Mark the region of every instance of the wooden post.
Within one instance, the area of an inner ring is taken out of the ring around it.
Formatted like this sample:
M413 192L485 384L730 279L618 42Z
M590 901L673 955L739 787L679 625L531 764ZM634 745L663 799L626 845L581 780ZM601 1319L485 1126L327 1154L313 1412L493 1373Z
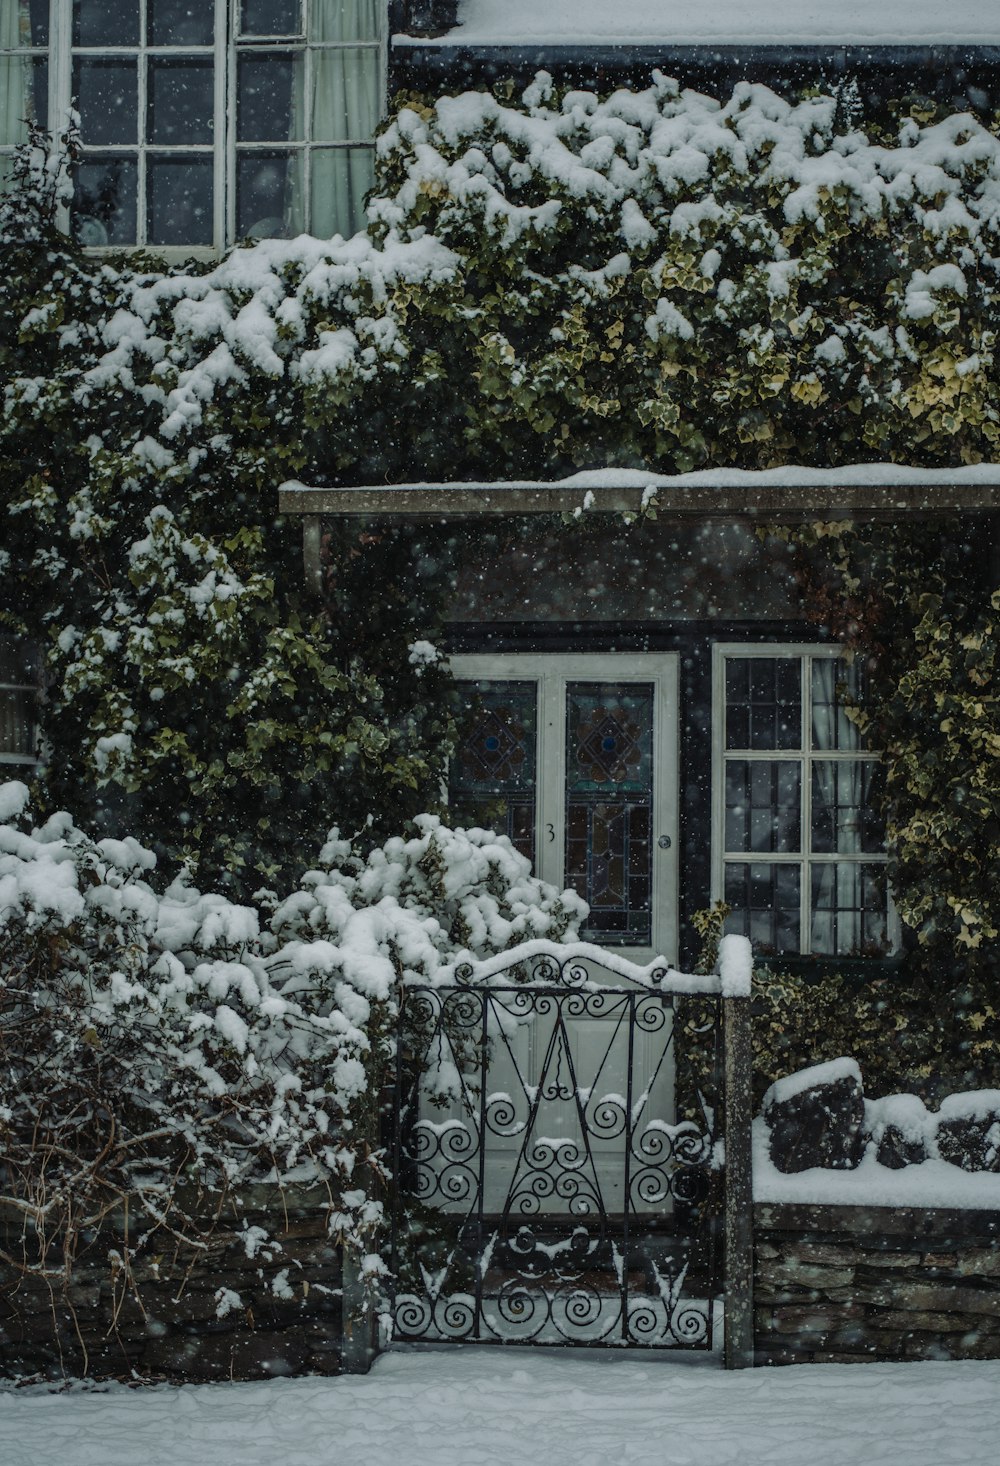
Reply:
M752 1161L751 1150L752 1092L752 1063L750 1001L748 997L727 997L723 1001L725 1171L724 1176L724 1308L724 1363L727 1370L752 1367L754 1360Z
M362 1276L357 1255L345 1245L342 1254L342 1324L341 1369L345 1374L364 1374L368 1372L378 1352L378 1317L374 1299Z
M371 1281L365 1281L358 1253L345 1243L341 1248L342 1272L341 1370L347 1374L364 1374L369 1371L379 1351L379 1323L376 1290ZM359 1142L366 1141L369 1154L377 1149L379 1133L379 1108L377 1102L368 1105L356 1121L356 1136ZM383 1199L383 1188L377 1168L367 1159L356 1166L352 1179L357 1189L362 1189L367 1199Z

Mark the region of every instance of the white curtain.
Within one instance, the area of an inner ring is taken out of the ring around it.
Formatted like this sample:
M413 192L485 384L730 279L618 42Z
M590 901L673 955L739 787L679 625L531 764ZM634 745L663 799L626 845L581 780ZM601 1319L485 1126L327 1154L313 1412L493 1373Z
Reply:
M863 943L862 866L858 861L847 860L813 865L811 951L842 955L861 953ZM861 818L862 814L863 772L862 760L813 759L813 795L814 829L823 812L829 810L833 833L833 851L843 855L859 855L862 850ZM838 660L813 660L812 705L813 752L817 753L857 746L857 733L837 700L836 685L844 670Z
M372 138L380 115L380 62L378 48L351 44L379 40L383 9L382 0L310 0L310 39L321 47L312 51L312 95L309 113L309 138L314 143L348 141L363 142ZM362 204L373 178L373 153L369 146L350 148L313 148L311 155L311 232L325 238L337 232L349 235L363 223Z
M0 55L0 145L16 145L24 135L24 119L30 115L31 101L31 60L27 53L20 55ZM0 53L30 46L30 19L27 0L0 0Z

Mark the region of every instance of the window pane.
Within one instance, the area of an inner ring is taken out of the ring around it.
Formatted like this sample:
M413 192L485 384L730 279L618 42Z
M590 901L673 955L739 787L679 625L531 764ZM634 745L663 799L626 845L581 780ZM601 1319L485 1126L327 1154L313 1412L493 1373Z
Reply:
M181 59L150 58L148 73L148 139L156 143L193 144L211 143L213 135L214 91L214 64L211 58L187 58Z
M27 137L27 122L34 122L43 127L48 125L47 87L48 83L48 67L46 58L23 55L0 55L0 144L15 145Z
M19 683L34 684L38 676L38 654L33 644L21 638L8 635L0 635L0 683Z
M374 183L374 150L370 148L316 149L311 154L311 186L312 210L310 230L313 235L326 239L338 232L348 237L365 225L364 200Z
M726 930L748 936L759 954L798 953L800 949L800 867L796 864L728 863L725 872L725 901L733 908L726 922Z
M793 852L801 849L801 771L798 763L789 761L757 762L728 760L726 768L726 822L725 849L732 852Z
M49 0L0 0L0 47L12 47L47 46L49 38Z
M139 44L140 35L139 22L140 0L73 0L73 44L81 46L134 46Z
M812 870L812 913L811 950L816 953L841 956L862 957L884 955L889 949L887 909L887 878L885 865L865 865L858 861L815 864Z
M303 131L304 113L302 99L303 53L284 52L243 53L238 57L237 135L239 141L265 141L274 142L301 139Z
M820 750L850 750L864 746L858 728L848 718L843 698L857 702L863 701L864 691L862 670L857 663L849 664L840 659L813 659L812 670L812 726L813 748Z
M102 159L87 159L76 171L73 211L73 233L80 243L87 246L135 244L136 240L137 165L134 159L117 157Z
M881 764L871 761L835 761L818 759L813 762L812 783L812 848L816 853L873 854L883 850L883 829L878 807L883 770Z
M796 748L801 746L801 658L737 658L726 659L726 747L758 750Z
M30 759L33 755L35 739L34 716L35 697L33 691L10 691L0 690L0 754Z
M469 688L468 717L451 765L449 781L449 803L458 819L506 833L516 848L534 863L535 857L536 745L536 684L522 683L482 683Z
M28 691L0 691L0 754L29 758L33 757L35 739L34 716L35 693Z
M373 137L380 115L379 55L375 50L351 49L317 50L313 55L312 138L317 141L363 140Z
M377 40L381 33L381 21L385 9L384 0L323 0L323 3L312 5L311 39L320 42L340 42L362 40Z
M148 0L147 25L147 43L158 46L167 45L185 46L212 45L214 37L214 0Z
M653 687L627 684L570 684L567 690L566 819L565 880L592 907L585 933L590 939L645 946L651 941Z
M85 145L137 144L138 138L137 61L130 58L79 58L75 60L73 74L73 91L81 118L81 136Z
M150 243L156 245L210 245L213 241L213 161L210 156L202 157L158 156L150 155L147 166L147 193L148 197L147 236Z
M301 33L301 0L243 0L241 12L241 32L246 35L292 35Z
M302 154L289 151L256 151L237 155L237 233L240 238L293 237L304 230L304 188L302 180Z

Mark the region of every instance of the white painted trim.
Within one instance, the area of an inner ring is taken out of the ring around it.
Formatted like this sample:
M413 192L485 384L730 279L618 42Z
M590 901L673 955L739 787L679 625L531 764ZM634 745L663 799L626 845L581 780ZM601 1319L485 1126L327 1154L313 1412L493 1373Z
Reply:
M679 658L677 653L621 653L552 653L456 654L449 659L453 674L462 681L534 681L538 688L538 732L536 796L536 870L540 877L562 889L565 851L565 701L567 684L576 681L652 684L654 691L653 801L652 808L652 945L610 948L632 961L642 963L663 955L669 962L677 961L679 865ZM669 849L661 851L657 840L663 835L670 837Z

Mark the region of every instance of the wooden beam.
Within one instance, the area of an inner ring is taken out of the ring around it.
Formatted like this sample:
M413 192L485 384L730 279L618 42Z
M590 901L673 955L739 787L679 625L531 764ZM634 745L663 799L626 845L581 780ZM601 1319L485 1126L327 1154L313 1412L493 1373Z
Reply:
M995 482L965 482L891 485L867 484L746 485L670 485L654 487L657 513L685 517L719 517L777 522L811 517L886 520L956 511L976 513L1000 510L1000 478ZM279 509L282 514L313 516L387 516L426 519L574 513L639 513L648 490L636 485L604 486L590 489L576 485L527 482L498 485L469 483L453 484L309 488L298 485L279 488Z

